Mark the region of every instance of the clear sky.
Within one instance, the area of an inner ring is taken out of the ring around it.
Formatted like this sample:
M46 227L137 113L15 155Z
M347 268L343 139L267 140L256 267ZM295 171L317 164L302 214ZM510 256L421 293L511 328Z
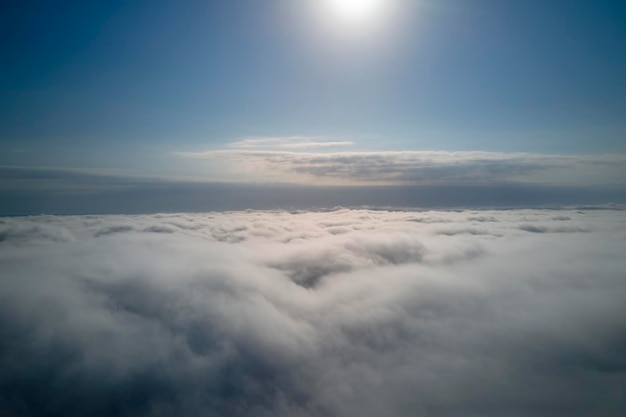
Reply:
M353 0L90 1L4 1L0 6L0 162L1 166L75 168L149 175L202 177L214 180L247 179L226 173L215 159L227 159L263 170L267 167L241 150L266 151L346 152L352 157L363 152L482 151L506 154L623 155L626 149L626 2L617 0L362 0L361 6ZM265 175L275 181L288 170L284 166ZM371 11L358 9L371 2Z

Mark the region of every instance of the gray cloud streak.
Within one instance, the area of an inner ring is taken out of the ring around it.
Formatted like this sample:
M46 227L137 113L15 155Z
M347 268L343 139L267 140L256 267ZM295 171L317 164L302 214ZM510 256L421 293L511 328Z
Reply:
M410 151L388 152L354 152L324 153L290 152L271 150L218 150L197 153L178 153L183 157L213 160L231 164L231 168L237 170L237 175L256 173L269 179L291 182L310 182L324 184L451 185L491 185L508 183L558 185L626 185L626 155L552 155L513 153L473 152L425 152Z

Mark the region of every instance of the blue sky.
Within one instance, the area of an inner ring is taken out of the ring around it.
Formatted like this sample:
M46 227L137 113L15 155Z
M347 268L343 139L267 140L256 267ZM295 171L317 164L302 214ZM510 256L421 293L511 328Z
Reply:
M190 176L215 180L233 180L212 159L188 158L206 152L232 149L232 145L251 139L305 142L351 142L349 147L314 152L398 152L445 151L582 155L623 154L626 150L626 5L623 1L541 0L390 0L372 17L357 23L340 19L332 10L331 0L303 0L153 1L123 1L3 2L0 12L2 63L0 74L0 165L15 167L51 167L131 173L135 175Z

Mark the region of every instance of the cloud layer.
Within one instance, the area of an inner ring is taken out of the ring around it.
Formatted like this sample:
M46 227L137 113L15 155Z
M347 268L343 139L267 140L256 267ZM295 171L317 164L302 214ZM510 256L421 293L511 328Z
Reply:
M5 415L62 416L359 416L420 415L443 416L619 416L625 407L626 371L626 286L623 255L626 248L626 219L623 211L593 210L428 211L415 212L336 209L329 212L245 212L136 216L48 216L0 218L0 408Z
M246 143L250 146L235 146L221 150L193 153L178 153L183 157L205 159L213 164L218 163L235 178L252 177L276 181L333 185L373 185L494 185L507 183L580 186L599 185L626 185L626 155L555 155L516 153L468 152L389 151L385 152L337 152L331 153L297 152L268 146L264 143Z

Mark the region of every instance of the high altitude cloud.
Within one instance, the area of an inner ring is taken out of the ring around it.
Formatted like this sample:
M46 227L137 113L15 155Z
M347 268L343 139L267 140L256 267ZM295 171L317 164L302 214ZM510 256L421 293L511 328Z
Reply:
M269 147L264 143L255 142L245 146L235 146L213 151L193 153L178 153L183 157L207 159L213 163L219 161L224 168L241 177L242 173L253 174L267 179L291 182L326 184L397 185L491 185L507 183L581 186L598 185L624 185L626 181L626 157L622 155L560 155L482 152L436 152L424 151L344 152L323 153L317 152L294 152L294 149Z
M338 147L345 147L355 145L350 141L335 141L321 140L317 137L312 137L294 136L292 137L262 137L248 138L227 144L226 147L233 149L256 149L260 148L271 149L281 149L285 150L304 149L314 149Z
M626 384L626 286L623 255L626 244L626 222L623 211L598 210L410 212L339 210L328 212L247 212L134 216L87 216L0 218L0 409L4 415L62 416L360 416L419 415L442 416L619 416L626 406L623 394Z

